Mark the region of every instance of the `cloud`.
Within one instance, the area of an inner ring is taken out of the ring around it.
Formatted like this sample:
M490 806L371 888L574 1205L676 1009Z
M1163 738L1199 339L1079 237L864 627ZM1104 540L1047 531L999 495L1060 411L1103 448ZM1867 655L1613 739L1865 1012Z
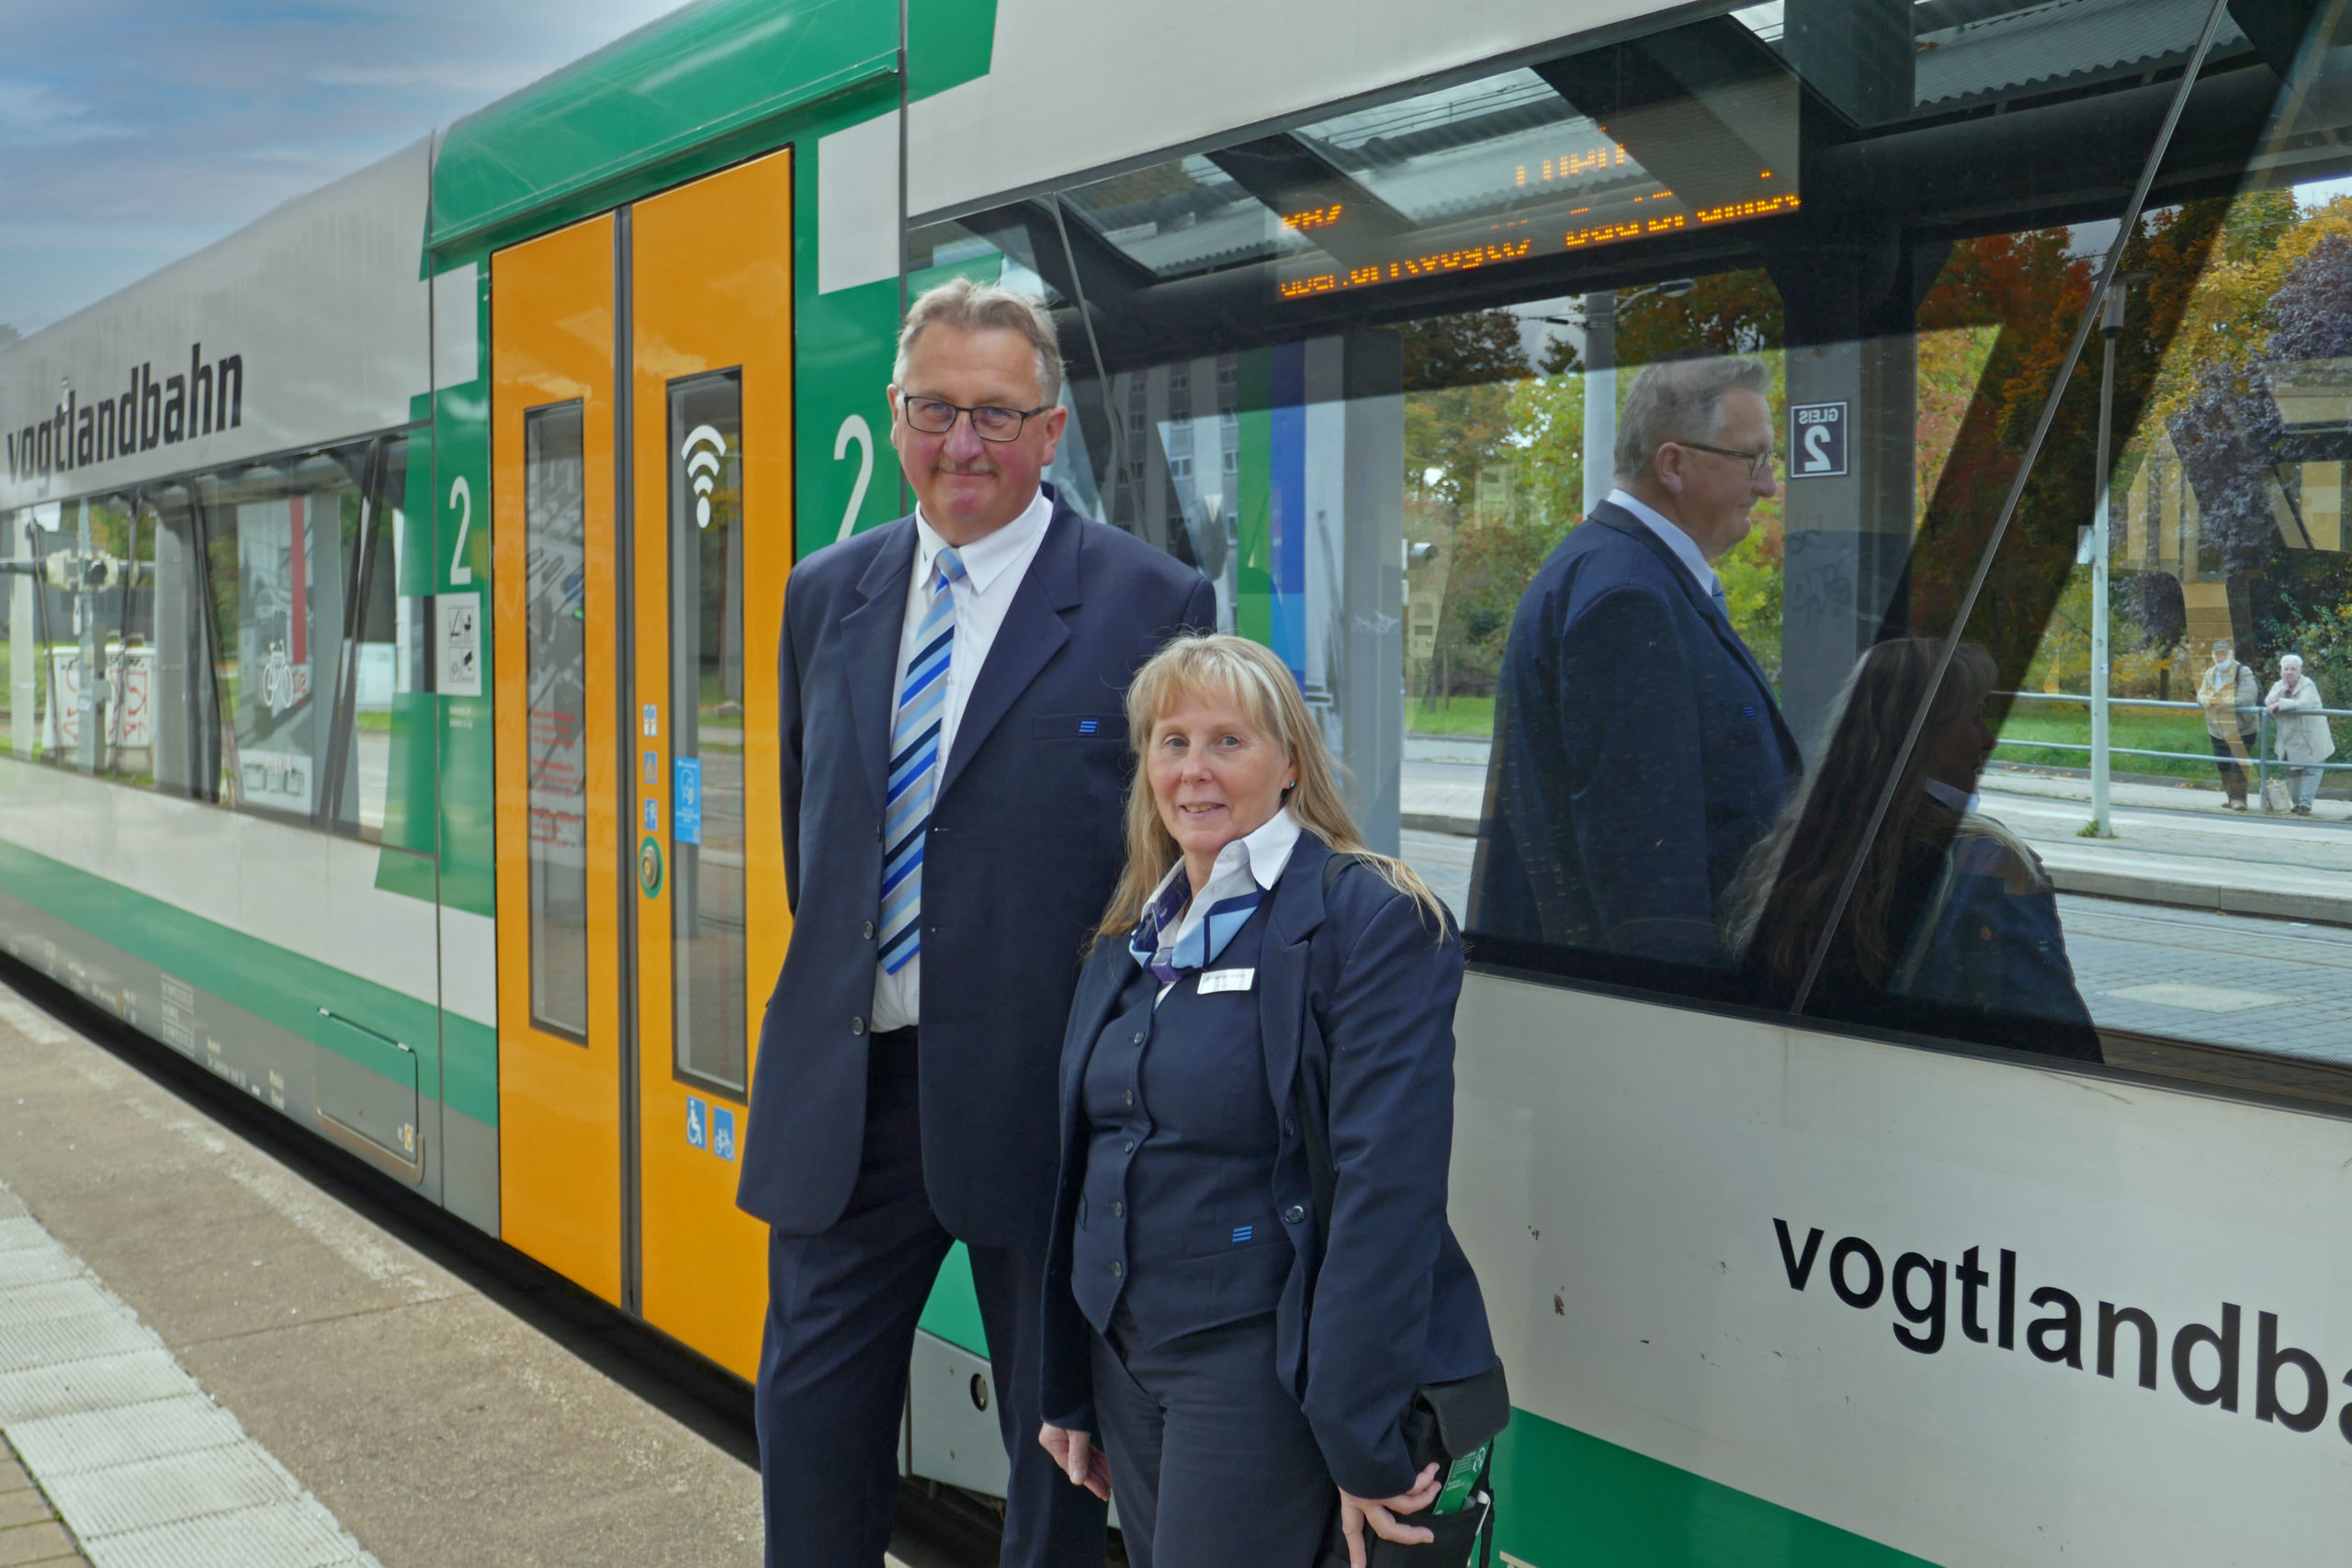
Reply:
M0 58L0 320L29 332L99 299L294 197L379 158L673 9L677 0L75 0L73 5L11 7L9 51Z

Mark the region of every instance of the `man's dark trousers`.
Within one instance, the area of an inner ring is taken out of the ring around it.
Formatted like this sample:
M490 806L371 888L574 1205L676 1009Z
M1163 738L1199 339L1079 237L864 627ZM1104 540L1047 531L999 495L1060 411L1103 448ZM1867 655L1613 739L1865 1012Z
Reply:
M907 1373L917 1323L952 1238L938 1222L924 1189L913 1030L876 1039L868 1073L865 1150L848 1209L838 1224L815 1236L771 1238L769 1314L763 1348L758 1416L771 1567L881 1562L890 1536ZM1072 1485L1040 1444L1036 1332L1044 1264L1042 1234L1036 1247L968 1247L982 1322L992 1349L1014 1346L1018 1363L992 1357L994 1404L1012 1465L1002 1562L1009 1564L1100 1564L1104 1558L1106 1508L1088 1492Z
M1018 1568L1091 1568L1103 1560L1102 1506L1058 1476L1036 1441L1041 1278L1057 1171L1059 1051L1083 948L1124 863L1123 808L1132 766L1122 699L1134 672L1176 630L1215 625L1215 589L1195 571L1120 531L1085 521L1059 502L968 694L930 814L923 863L920 1043L871 1034L893 690L917 536L911 517L821 549L796 567L786 598L777 726L790 944L762 1027L737 1201L772 1227L771 1307L757 1397L769 1515L769 1562L794 1568L878 1568L896 1482L895 1452L914 1325L952 1236L970 1247L984 1327L997 1357L997 1404L1013 1468L1004 1562Z

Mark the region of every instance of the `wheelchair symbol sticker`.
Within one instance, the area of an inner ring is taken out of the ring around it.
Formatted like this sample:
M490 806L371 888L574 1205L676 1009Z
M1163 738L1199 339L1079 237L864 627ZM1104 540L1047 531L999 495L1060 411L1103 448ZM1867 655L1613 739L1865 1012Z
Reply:
M695 1097L689 1097L687 1100L687 1141L691 1146L699 1149L707 1147L708 1111L705 1100ZM731 1124L728 1134L731 1145Z

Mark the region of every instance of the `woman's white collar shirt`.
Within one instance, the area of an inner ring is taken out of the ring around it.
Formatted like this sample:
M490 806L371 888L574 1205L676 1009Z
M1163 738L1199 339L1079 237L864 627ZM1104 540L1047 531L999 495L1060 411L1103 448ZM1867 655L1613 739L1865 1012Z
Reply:
M1303 830L1286 806L1251 833L1227 843L1219 851L1207 886L1211 887L1245 870L1261 889L1271 892L1286 866ZM1192 898L1177 928L1167 939L1171 947L1196 925L1213 901L1196 895ZM1182 856L1146 902L1148 908L1174 880L1185 874ZM1171 987L1163 985L1159 995L1163 998Z

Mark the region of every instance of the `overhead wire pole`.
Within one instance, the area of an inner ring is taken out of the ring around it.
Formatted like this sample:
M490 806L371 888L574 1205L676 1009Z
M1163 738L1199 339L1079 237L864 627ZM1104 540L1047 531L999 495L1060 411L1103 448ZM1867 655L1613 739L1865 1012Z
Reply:
M2109 598L2112 417L2118 338L2123 327L2128 287L2151 275L2134 272L2120 274L2107 289L2100 329L2105 340L2097 451L2098 492L2091 529L2092 553L2090 687L2090 768L2094 837L2111 838L2109 694L2111 657Z
M1897 784L1917 747L1932 705L1930 697L1941 685L2022 498L2109 288L2118 279L2124 249L2133 236L2164 156L2214 41L2228 0L2212 0L2202 31L2186 66L2099 270L2097 284L2065 351L1996 523L1941 644L1928 693L1913 714L1864 830L1847 866L1833 907L1817 937L1805 972L1790 1007L1791 1013L1802 1014L1828 956L1860 874L1866 852L1883 828Z

